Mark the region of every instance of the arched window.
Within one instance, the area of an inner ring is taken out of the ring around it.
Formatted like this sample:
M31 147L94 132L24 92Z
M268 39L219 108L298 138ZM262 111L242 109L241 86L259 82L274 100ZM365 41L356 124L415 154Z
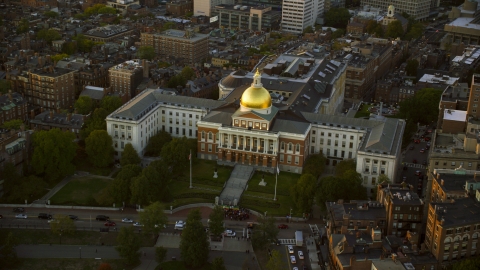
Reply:
M469 239L469 235L467 234L463 236L463 241L468 241Z
M213 140L213 133L212 132L208 132L208 140Z
M296 150L294 151L299 152L300 152L300 144L296 144Z
M288 151L293 151L293 144L292 143L288 143Z
M205 133L203 130L201 133L201 139L204 140L205 138Z
M444 243L450 243L451 242L451 238L450 237L446 237L444 241Z
M285 143L283 142L281 142L281 148L280 146L281 150L283 150L285 149Z

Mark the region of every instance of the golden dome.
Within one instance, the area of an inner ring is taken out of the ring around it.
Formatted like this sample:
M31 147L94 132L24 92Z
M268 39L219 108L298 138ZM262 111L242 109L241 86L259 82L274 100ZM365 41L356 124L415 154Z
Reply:
M257 70L253 78L253 82L250 87L246 89L242 95L240 104L245 107L253 109L266 109L271 107L272 103L270 94L263 86L261 82L261 75L257 68Z

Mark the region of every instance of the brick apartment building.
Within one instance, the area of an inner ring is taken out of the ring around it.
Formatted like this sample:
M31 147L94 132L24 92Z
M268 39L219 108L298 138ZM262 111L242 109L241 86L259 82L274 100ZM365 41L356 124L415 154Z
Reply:
M370 57L357 54L349 54L344 57L348 60L348 64L346 72L345 91L345 98L362 99L367 92L373 84L375 80L375 61Z
M29 159L31 138L31 132L23 130L26 128L22 125L21 129L17 130L12 130L0 129L0 172L6 164L11 163L15 166L20 173L22 172L21 167L24 161L28 162ZM3 193L3 187L0 186L0 194ZM0 174L0 181L3 180Z
M120 93L120 96L122 96L126 93L128 93L129 99L134 97L136 94L136 89L142 81L143 77L148 77L148 66L146 63L146 59L142 61L138 59L134 60L130 60L112 67L109 69L110 85L111 91Z
M30 128L36 130L49 130L55 128L59 129L63 131L69 131L75 134L77 138L80 138L80 131L82 126L86 119L86 116L80 114L64 113L59 110L56 111L52 110L43 110L40 114L34 116L32 111L30 123Z
M208 35L204 34L196 33L190 30L177 30L172 29L157 33L141 33L141 42L142 46L152 46L159 58L167 59L180 59L185 64L192 65L196 63L200 63L201 61L209 56L208 49Z
M189 0L174 0L172 1L167 3L166 6L166 13L173 16L185 16L187 13L192 12L193 14L193 1Z
M126 26L124 25L106 25L108 26L99 27L89 30L84 34L85 37L93 41L106 43L125 36L130 35L133 33L134 29Z
M27 104L26 100L22 96L22 95L16 92L11 93L11 89L8 94L4 95L0 95L0 126L2 126L4 122L16 119L26 120L27 116Z
M53 8L58 6L58 2L54 0L21 0L21 4L22 6L37 7L47 7Z

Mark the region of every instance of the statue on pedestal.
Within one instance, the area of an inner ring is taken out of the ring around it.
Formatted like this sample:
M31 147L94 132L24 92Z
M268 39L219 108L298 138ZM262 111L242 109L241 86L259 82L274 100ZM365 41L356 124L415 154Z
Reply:
M214 174L213 178L218 178L217 169L215 166Z

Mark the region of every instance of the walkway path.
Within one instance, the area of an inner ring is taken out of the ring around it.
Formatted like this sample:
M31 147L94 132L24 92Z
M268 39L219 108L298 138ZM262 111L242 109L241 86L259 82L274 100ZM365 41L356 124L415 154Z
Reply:
M238 203L243 192L244 191L249 180L253 174L254 168L250 166L246 166L237 164L232 172L230 177L227 181L226 185L222 192L220 196L220 200L221 200L220 204L226 205L231 204L233 205L234 200L236 199Z

